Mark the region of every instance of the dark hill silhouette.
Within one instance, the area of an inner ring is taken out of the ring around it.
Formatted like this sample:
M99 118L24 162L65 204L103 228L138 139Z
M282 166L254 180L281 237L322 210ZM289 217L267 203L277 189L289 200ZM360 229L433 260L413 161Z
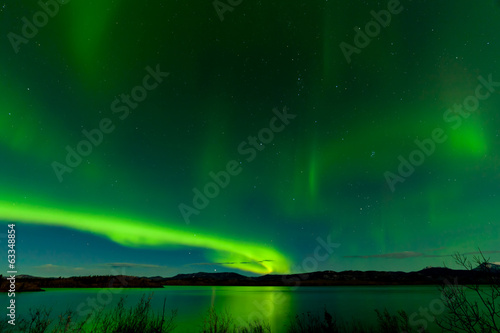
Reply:
M278 274L271 274L255 277L249 277L236 273L215 273L201 272L189 274L181 274L171 277L156 276L152 277L118 276L91 276L60 278L45 278L28 275L20 275L16 277L16 292L25 291L39 291L45 288L161 288L167 285L231 286L345 286L368 285L440 285L446 283L473 284L490 284L492 275L500 279L500 265L486 264L471 270L455 270L447 268L431 267L418 271L411 272L393 271L320 271L307 273L282 275ZM9 282L0 275L0 291L5 292L9 290Z

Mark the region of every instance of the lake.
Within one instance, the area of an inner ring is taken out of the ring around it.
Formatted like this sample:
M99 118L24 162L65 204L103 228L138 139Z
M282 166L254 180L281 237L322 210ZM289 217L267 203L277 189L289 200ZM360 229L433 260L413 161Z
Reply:
M178 309L176 332L198 332L208 309L213 306L217 311L227 311L240 324L257 319L269 322L272 332L284 332L286 323L297 314L311 312L322 316L324 309L344 320L356 319L368 324L376 322L375 308L381 310L387 308L393 315L399 310L405 310L413 323L427 323L431 329L436 327L433 317L438 317L444 313L443 303L440 299L440 293L437 286L373 286L337 287L235 287L219 286L215 287L203 286L166 286L162 289L64 289L48 288L45 292L19 293L16 296L17 315L27 314L30 307L45 306L52 308L52 314L54 318L69 308L81 313L80 319L100 305L106 305L107 309L117 304L121 297L126 297L126 306L136 305L142 295L153 293L152 305L155 311L161 311L166 298L167 310ZM429 316L422 315L419 309L428 309ZM3 304L7 305L7 296L2 294Z

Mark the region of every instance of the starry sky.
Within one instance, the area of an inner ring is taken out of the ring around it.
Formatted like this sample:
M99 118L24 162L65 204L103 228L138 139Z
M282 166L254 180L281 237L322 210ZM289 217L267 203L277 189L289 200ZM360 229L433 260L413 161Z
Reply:
M499 237L500 131L500 2L491 0L442 2L430 1L235 1L49 1L0 4L1 44L0 163L0 242L4 244L0 256L7 268L7 224L15 222L18 275L63 276L96 274L163 275L203 271L231 271L248 275L326 270L419 270L427 266L455 266L450 256L456 252L472 254L481 249L492 262L500 261Z

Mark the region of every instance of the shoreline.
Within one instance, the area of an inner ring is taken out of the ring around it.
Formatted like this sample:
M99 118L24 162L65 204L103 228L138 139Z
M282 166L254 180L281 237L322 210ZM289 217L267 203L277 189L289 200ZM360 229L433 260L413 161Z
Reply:
M441 268L430 268L415 272L353 271L336 272L332 271L315 272L304 274L276 275L267 275L255 277L249 277L234 273L206 273L180 274L173 277L141 277L121 275L61 277L55 278L36 277L27 275L17 275L16 280L16 292L41 291L45 288L162 288L166 286L238 286L277 287L281 286L292 287L369 286L423 286L448 284L452 282L464 285L491 285L495 279L500 278L500 272L456 270ZM0 276L0 292L9 292L9 282L6 277Z

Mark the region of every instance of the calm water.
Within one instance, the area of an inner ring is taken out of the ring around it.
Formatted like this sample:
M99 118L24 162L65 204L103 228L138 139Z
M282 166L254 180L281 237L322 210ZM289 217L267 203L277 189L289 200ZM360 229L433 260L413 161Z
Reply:
M178 309L178 315L176 321L178 325L176 332L197 332L201 326L207 310L212 306L221 311L228 311L238 323L256 319L263 319L270 323L273 332L283 332L286 324L297 314L308 312L322 314L325 309L343 319L356 319L366 323L376 323L375 309L388 309L392 314L399 310L405 310L410 316L417 311L413 318L414 322L426 321L431 329L436 325L417 312L420 308L429 308L429 313L438 317L443 313L442 303L439 299L440 294L436 286L389 286L367 287L303 287L294 289L290 287L210 287L168 286L162 289L115 289L113 294L109 289L49 289L45 292L17 294L17 315L27 313L28 309L40 306L51 307L53 316L61 314L67 309L77 310L82 314L89 313L93 307L102 304L111 307L117 303L122 296L126 298L126 305L135 305L144 294L154 293L152 303L155 310L161 311L165 297L168 309ZM3 303L7 305L7 296L2 294Z

